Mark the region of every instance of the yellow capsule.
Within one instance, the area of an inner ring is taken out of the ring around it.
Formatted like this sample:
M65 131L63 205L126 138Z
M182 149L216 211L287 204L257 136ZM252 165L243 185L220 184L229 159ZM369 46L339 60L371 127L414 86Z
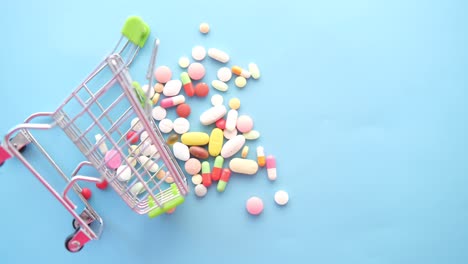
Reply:
M257 148L257 161L259 166L261 167L265 166L266 162L264 151L264 148L260 146L258 147Z
M223 146L224 136L223 132L222 130L218 128L214 128L211 133L209 140L208 150L210 154L210 155L214 157L219 155Z
M166 142L168 145L172 145L178 141L179 139L179 135L177 134L172 134L167 138Z
M244 146L242 150L241 155L242 158L246 158L248 154L249 150L249 147L248 146Z
M184 133L181 137L181 140L183 144L191 146L202 146L208 144L210 138L209 135L203 132L186 132L188 133Z
M155 93L152 99L153 106L154 105L156 105L159 100L160 96L160 95L159 93Z

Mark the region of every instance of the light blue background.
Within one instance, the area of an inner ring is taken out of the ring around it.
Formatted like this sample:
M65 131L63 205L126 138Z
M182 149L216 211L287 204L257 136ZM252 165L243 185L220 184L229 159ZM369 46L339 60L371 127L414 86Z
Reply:
M3 187L0 193L1 263L373 263L467 263L468 259L468 142L467 138L468 38L467 1L302 1L116 1L6 1L0 8L1 39L0 43L1 115L0 131L4 133L36 111L53 111L114 46L125 18L134 14L142 16L152 28L151 41L156 35L162 40L157 64L166 64L175 70L179 56L190 54L191 47L198 44L227 50L235 62L244 65L254 60L262 69L262 79L250 83L241 91L232 86L225 99L238 95L242 102L241 110L255 119L257 129L262 132L261 144L278 159L278 180L272 184L266 180L265 171L254 177L233 176L225 193L220 195L212 187L205 199L196 199L191 192L186 202L173 215L152 219L132 213L112 191L94 192L92 203L104 219L106 226L101 240L90 242L79 254L70 254L64 249L63 240L71 231L70 216L17 160L9 160L0 170ZM264 198L265 212L259 217L251 217L245 212L244 203L252 194ZM131 69L136 80L143 81L151 48L145 47ZM283 208L274 205L273 194L278 188L290 192L291 202ZM198 33L198 24L203 21L211 23L212 31L205 37ZM209 106L207 99L192 102L195 114ZM216 63L207 63L208 81L215 78ZM43 145L55 143L52 136Z

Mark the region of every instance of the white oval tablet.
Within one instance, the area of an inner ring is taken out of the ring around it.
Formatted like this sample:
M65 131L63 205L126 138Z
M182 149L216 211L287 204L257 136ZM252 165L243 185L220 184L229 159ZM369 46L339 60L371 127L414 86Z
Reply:
M226 107L223 105L216 105L218 106L214 106L204 112L200 117L200 122L204 125L209 125L214 123L225 115L227 111Z
M180 80L176 79L177 80L171 80L165 84L163 91L163 94L168 97L172 97L173 96L178 95L182 87L182 83Z
M162 119L159 124L159 128L162 133L168 133L172 131L173 127L173 123L170 119L164 118L166 119Z
M149 158L145 156L139 156L138 159L139 163L143 166L149 171L154 173L154 172L158 171L159 167L159 165Z
M228 88L229 88L227 84L219 80L213 80L211 84L213 88L217 89L216 90L224 92L228 90Z
M131 124L131 126L132 130L138 132L144 129L144 126L143 125L138 118L137 116L136 118L132 119Z
M274 198L275 202L279 205L283 205L287 204L289 200L289 196L287 192L282 190L275 192Z
M225 129L231 131L236 129L236 127L238 116L238 111L233 109L232 109L228 112L227 116Z
M228 54L218 49L212 48L211 47L208 51L208 56L215 60L223 63L227 63L229 60L230 59Z
M159 121L165 118L166 118L167 114L167 110L164 108L160 106L157 106L153 108L152 112L152 116L155 120Z
M204 197L207 193L207 189L203 184L199 184L197 185L196 185L194 189L196 196L200 197Z
M128 181L131 177L132 175L130 167L126 165L122 165L118 167L116 172L118 180L121 181Z
M196 46L192 48L192 55L193 59L199 61L203 60L206 56L206 49L202 46Z
M173 123L173 128L175 132L179 134L183 134L189 131L190 127L190 123L189 122L186 118L181 117L176 119L175 119Z
M155 92L153 88L151 88L153 87L149 88L148 84L146 84L141 87L144 93L148 98L152 98L154 96ZM149 96L148 94L149 92Z
M211 102L213 106L222 105L224 100L224 99L220 94L216 94L211 97Z
M260 136L260 135L259 131L253 130L252 130L247 133L243 133L244 137L248 140L254 140L259 138Z
M139 194L144 190L144 185L140 182L138 182L134 184L130 189L131 190L129 190L132 195L135 196Z
M178 159L183 161L187 161L190 157L189 147L184 144L179 142L175 142L173 146L173 150L174 156Z
M243 174L250 175L254 175L258 170L258 164L255 160L237 158L233 158L229 163L229 167L233 172Z
M217 72L217 76L220 81L224 82L228 82L232 77L232 70L227 67L221 67Z
M221 151L221 156L224 158L228 158L232 156L238 152L243 146L245 143L245 137L242 135L238 135L234 137L226 142L223 147Z
M224 137L229 140L230 139L231 139L236 136L237 136L238 132L237 129L231 130L227 130L226 128L223 132Z

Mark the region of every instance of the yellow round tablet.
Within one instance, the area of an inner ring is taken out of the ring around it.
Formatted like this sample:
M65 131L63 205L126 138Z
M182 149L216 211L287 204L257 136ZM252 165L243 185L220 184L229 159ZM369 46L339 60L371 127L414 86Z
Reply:
M248 83L247 82L246 78L242 77L243 76L239 76L237 77L236 77L235 81L235 85L240 88L246 87L244 86Z
M178 63L180 67L185 69L186 68L189 66L190 62L189 58L184 56L185 57L181 57L178 62Z
M229 103L229 107L232 109L237 110L240 108L241 103L239 99L237 98L234 98L230 99Z

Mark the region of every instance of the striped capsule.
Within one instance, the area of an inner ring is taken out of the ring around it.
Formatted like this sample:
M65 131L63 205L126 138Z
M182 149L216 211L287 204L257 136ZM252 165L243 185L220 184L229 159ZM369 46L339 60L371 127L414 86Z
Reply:
M204 161L202 164L202 182L205 187L207 187L211 186L212 182L211 176L211 172L210 165L208 161Z
M233 73L239 76L241 76L247 79L251 77L251 73L248 71L238 66L234 66L231 68L232 72Z
M193 97L195 93L195 91L192 84L191 80L187 72L182 72L180 76L183 86L185 92L189 97Z
M211 177L213 181L217 181L220 179L224 162L224 158L221 156L217 156L215 159L213 169L211 176Z
M224 168L222 171L220 179L217 185L217 188L218 192L224 192L228 181L229 181L231 173L231 170L227 168Z

